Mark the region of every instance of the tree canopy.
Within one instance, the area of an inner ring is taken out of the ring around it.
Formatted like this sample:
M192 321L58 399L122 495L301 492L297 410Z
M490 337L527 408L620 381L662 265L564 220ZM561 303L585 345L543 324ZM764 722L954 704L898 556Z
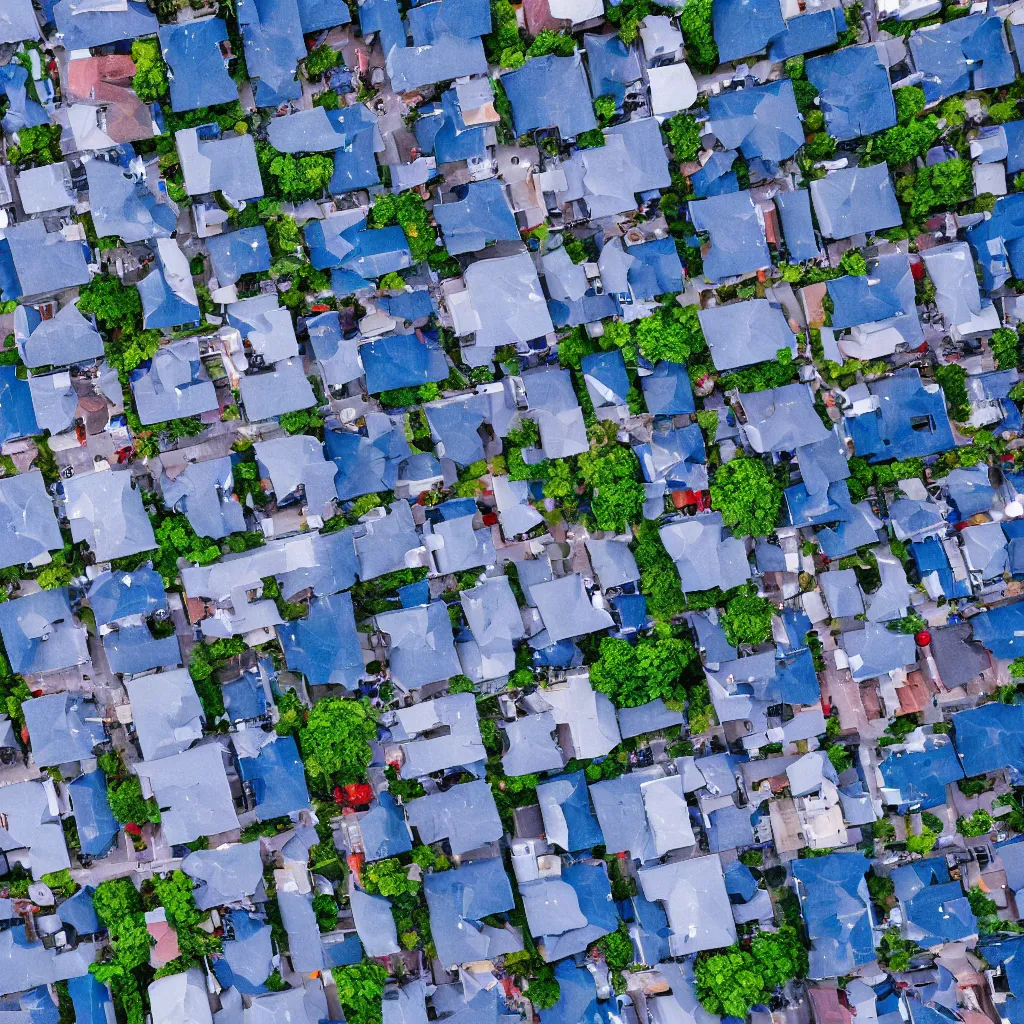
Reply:
M372 756L369 744L376 738L376 719L370 703L348 698L326 697L316 703L309 713L306 725L300 732L300 742L307 770L311 776L326 779L334 779L343 784L363 781Z
M685 698L684 674L697 657L691 641L672 636L670 628L662 627L661 635L643 638L634 646L626 640L608 637L602 639L599 646L600 658L591 667L591 680L595 689L607 694L617 707L635 707L660 697L666 700L681 700Z
M731 527L735 536L767 536L774 530L778 520L782 502L782 491L765 465L760 459L738 457L722 466L716 471L710 486L712 508L722 513L724 525Z
M753 645L765 642L771 638L771 619L774 608L768 600L752 594L739 594L730 600L720 618L720 624L730 645L748 644Z
M716 953L698 956L695 969L696 994L702 1005L712 1013L745 1019L752 1005L766 1000L773 990L792 978L804 976L807 969L807 953L796 930L789 926L784 926L774 933L758 931L747 950L736 944Z

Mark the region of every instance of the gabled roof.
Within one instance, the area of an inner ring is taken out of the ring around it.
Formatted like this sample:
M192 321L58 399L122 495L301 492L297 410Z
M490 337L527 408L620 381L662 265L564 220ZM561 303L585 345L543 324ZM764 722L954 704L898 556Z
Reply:
M657 900L663 903L671 930L669 946L673 956L681 956L730 945L736 941L736 932L725 886L721 862L717 854L668 864L655 865L641 868L638 873L644 896L651 901Z
M156 260L150 273L136 284L142 301L144 326L148 329L167 328L200 323L201 315L196 290L188 261L174 239L161 237L156 244Z
M34 218L5 228L5 237L0 243L0 294L5 301L33 296L53 295L66 289L87 284L91 276L88 268L86 246L83 242L66 240L60 232L48 232L42 220Z
M219 287L227 287L237 282L242 275L270 270L271 256L265 228L262 224L249 228L244 228L208 238L205 243Z
M944 804L946 800L946 786L965 776L950 736L931 735L924 738L923 742L889 754L879 765L884 783L882 797L886 804L895 805L902 810L918 807L924 809Z
M311 34L327 28L349 24L351 20L351 13L345 0L298 0L298 4L301 27L304 34Z
M59 0L53 6L53 18L61 44L67 52L90 49L155 34L158 28L158 20L140 0L128 0L126 5L97 5L86 0Z
M543 337L554 330L533 261L527 253L491 259L482 259L471 263L464 273L467 293L467 308L459 310L456 322L456 333L462 336L473 333L475 347L490 349Z
M189 853L182 862L181 870L198 883L193 892L198 909L203 910L240 902L260 891L263 869L259 843L239 843L220 849L209 849Z
M197 339L186 339L163 346L157 350L149 367L133 378L131 384L140 420L145 425L197 415L218 409L219 404L214 386L199 358L199 345Z
M470 862L454 870L428 873L423 877L423 888L430 914L430 924L439 960L446 966L475 961L522 949L522 944L510 930L484 924L482 919L493 914L499 914L512 909L514 904L512 890L499 857Z
M107 797L106 778L103 772L98 770L81 776L68 784L72 810L79 838L81 853L93 857L103 857L110 850L121 828L111 812Z
M79 695L65 692L44 695L26 700L21 705L29 735L33 761L39 767L50 767L94 757L95 748L106 741L106 735L96 703Z
M47 493L41 473L35 469L13 476L0 479L0 533L5 539L0 556L0 568L29 562L47 552L60 549L64 544L54 512L52 499Z
M609 612L594 605L588 595L581 576L577 573L535 585L530 589L544 624L547 641L551 643L607 629L614 624Z
M695 412L692 387L685 364L661 360L650 374L639 377L648 411L656 416L660 415L671 416Z
M817 88L829 135L843 141L872 134L896 125L896 111L889 80L889 73L874 44L841 48L833 53L811 59L806 62L806 77Z
M173 845L191 842L201 836L210 836L239 827L225 771L221 745L213 741L155 761L137 762L136 769L138 775L149 780L162 816L162 830L167 842Z
M786 31L786 22L782 16L779 0L746 0L714 0L712 7L712 21L714 38L719 50L719 58L721 62L731 61L762 52L771 41Z
M309 809L310 804L303 765L294 737L261 732L254 730L245 730L234 734L234 742L238 758L238 769L241 780L250 787L255 804L256 820L265 821L297 813Z
M248 373L239 380L239 388L247 419L251 422L259 422L316 405L316 397L304 371L303 361L298 356L277 361L269 372Z
M52 793L52 782L27 781L0 786L0 811L6 824L0 832L0 851L7 853L28 850L32 877L37 880L49 873L69 868L70 864L63 830L59 816L51 811L48 784ZM2 987L7 978L4 971L0 969L0 992L7 993ZM0 933L1 938L9 933Z
M295 0L238 0L238 24L243 38L245 59L257 106L276 107L285 101L298 99L301 95L301 85L296 79L296 62L306 56L298 7Z
M417 829L420 842L428 845L446 839L453 854L461 856L501 838L504 831L489 784L483 778L473 781L454 786L447 790L409 801L405 806L409 826Z
M334 482L337 467L325 458L323 445L315 436L299 434L257 442L254 447L261 477L270 479L279 508L298 498L301 489L304 504L308 506L309 514L329 515L336 497Z
M273 968L273 950L270 925L261 919L242 911L233 911L226 916L227 933L233 938L226 938L222 945L223 958L214 959L213 966L219 982L226 987L231 985L240 993L254 995L263 991L263 985Z
M621 41L618 33L599 35L585 32L583 39L588 61L588 73L593 96L610 95L614 97L617 109L621 109L627 87L641 80L643 75L638 48L634 45L628 46Z
M233 493L233 479L230 456L189 464L171 480L166 474L161 477L161 489L168 508L184 513L190 524L199 536L220 539L229 534L245 529L242 507Z
M486 758L486 751L482 743L474 695L470 692L434 698L394 712L396 723L391 729L392 739L400 744L404 759L400 774L404 780L455 767L471 765ZM447 727L447 735L424 736L443 726Z
M716 370L729 370L768 360L773 362L779 349L794 350L795 339L782 308L764 299L757 298L699 310L698 315Z
M203 735L204 713L188 670L183 668L125 682L131 705L137 738L145 760L151 761L184 751Z
M781 62L792 56L800 55L830 47L837 42L839 32L845 31L847 27L842 6L831 8L810 10L788 19L786 23L786 30L775 37L769 46L768 54L771 62Z
M710 246L704 256L704 276L712 282L764 268L771 263L766 241L763 217L747 190L688 202L688 210L695 229L709 234Z
M228 72L220 44L228 40L227 24L220 18L208 18L181 24L161 25L158 31L163 58L168 66L171 107L176 113L238 100L238 91Z
M98 561L106 561L157 548L152 526L142 503L142 492L135 486L131 472L100 471L74 477L64 483L66 498L66 511L74 541L86 541Z
M20 171L17 176L17 187L22 206L27 214L34 214L60 210L77 205L77 201L72 187L70 171L66 162L62 161Z
M151 1007L153 1024L212 1024L213 1019L203 973L197 966L182 973L170 974L156 980L149 985L148 994Z
M433 215L443 234L446 248L453 255L480 250L495 242L519 241L520 234L505 194L505 187L499 178L491 178L457 187L454 191L455 200L434 205Z
M541 448L546 458L562 458L581 453L589 448L583 414L573 389L571 377L568 370L550 367L527 370L522 375L530 410L540 429Z
M569 853L584 851L605 842L603 832L592 808L584 772L581 770L552 778L537 786L537 795L547 840Z
M679 573L683 592L707 590L717 587L726 590L738 585L750 577L750 569L743 541L739 538L723 537L723 521L720 513L711 513L665 525L659 530L659 534Z
M529 927L543 959L551 962L583 952L591 943L617 929L618 919L611 896L609 880L603 863L576 863L563 868L559 878L543 878L520 884L520 891Z
M563 755L553 735L556 729L556 722L550 711L531 714L505 724L504 730L509 748L502 756L502 767L506 776L518 776L539 772L561 769L564 762Z
M403 809L387 791L383 791L378 794L376 802L359 820L360 833L363 841L365 859L369 862L386 858L411 850L412 842Z
M840 239L863 233L873 232L900 225L902 220L889 172L885 163L865 167L849 168L831 171L826 177L812 181L810 185L811 197L822 234L827 238Z
M20 924L0 934L0 996L87 975L89 965L97 959L98 947L96 943L82 943L73 949L58 953L55 948L46 948L41 941L33 941L28 938L25 926Z
M31 368L43 366L61 366L95 359L103 355L103 341L97 330L79 311L76 300L63 305L56 315L44 321L34 307L19 305L15 311L14 320L15 338L23 361Z
M359 378L364 373L360 357L357 337L345 338L342 331L339 313L335 311L327 311L307 320L307 331L320 370L328 386L341 386Z
M115 163L100 159L92 159L85 162L91 211L97 236L118 236L125 242L138 242L153 238L170 238L175 231L177 219L175 212L168 204L159 201L146 184L145 177L136 178Z
M873 919L865 875L870 865L868 859L861 853L842 853L794 861L792 865L806 928L811 945L809 977L813 979L834 978L851 972L856 967L876 959L872 931Z
M902 934L925 949L941 946L946 942L961 941L977 934L978 923L960 881L950 881L949 871L943 859L932 858L894 869L891 876L903 915Z
M516 135L520 136L536 129L556 127L563 139L571 139L598 126L594 114L591 95L580 52L570 57L548 55L531 59L521 68L507 72L501 76L501 82L511 104Z
M0 44L15 43L25 40L34 40L40 38L40 29L31 0L11 0L0 13Z
M387 390L417 386L446 379L450 371L443 349L434 342L413 334L387 336L367 342L360 346L359 355L365 370L368 391L372 394Z
M868 623L864 629L843 633L843 646L849 659L851 673L855 682L877 677L901 668L916 665L917 654L913 636L894 633L878 623Z
M428 605L385 612L376 616L377 628L389 637L388 659L391 675L399 685L406 689L414 689L429 683L447 679L460 672L460 664L454 646L451 622L444 602L434 601Z
M0 628L8 661L13 672L27 675L60 670L86 663L89 659L86 630L73 622L67 587L45 590L0 604Z
M792 82L787 78L766 85L710 95L708 109L710 116L708 127L726 149L738 149L746 159L759 158L776 163L791 157L804 142L804 130L796 106Z
M807 189L797 189L792 191L777 193L774 199L781 221L785 244L791 259L798 261L817 258L821 255L817 242L811 215L810 194Z
M914 68L923 75L921 86L929 104L959 92L990 89L1010 83L1014 78L1014 67L1005 36L1002 19L993 14L978 13L944 24L925 27L912 32L908 42Z
M181 130L175 132L175 141L181 164L186 191L191 197L219 191L234 202L261 198L264 194L253 138L250 134L222 134L215 124ZM253 4L257 0L241 0L239 14L240 20L245 3Z
M289 669L303 674L311 685L339 685L351 691L357 688L365 670L354 615L351 595L347 592L319 597L310 604L309 614L306 618L282 624L276 628Z
M1009 767L1019 771L1024 769L1024 705L1002 705L997 702L955 713L951 719L954 729L954 742L966 775L970 777Z
M846 427L854 442L856 454L873 462L921 457L940 452L952 447L954 443L942 391L937 385L923 385L917 368L903 367L890 376L866 385L867 392L877 399L877 409L854 416L847 414Z

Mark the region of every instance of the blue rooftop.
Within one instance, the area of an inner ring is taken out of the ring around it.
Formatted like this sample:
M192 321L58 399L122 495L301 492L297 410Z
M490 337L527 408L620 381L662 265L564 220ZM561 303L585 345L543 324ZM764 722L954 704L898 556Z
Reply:
M998 702L952 714L951 720L954 730L954 742L966 775L970 777L1005 768L1011 768L1018 772L1024 771L1024 705L1005 705Z
M264 821L298 812L309 808L309 796L306 784L304 767L293 736L275 736L259 748L255 756L238 756L239 777L251 787L255 804L256 820Z
M228 39L227 26L220 17L181 24L161 25L158 33L163 57L168 66L171 107L176 112L186 111L217 104L233 102L238 99L238 90L227 69L220 44Z
M743 191L687 203L689 214L696 230L707 232L710 238L710 247L704 256L704 274L708 281L713 282L767 267L771 262L763 227L749 191Z
M351 690L356 689L365 670L354 615L351 595L346 592L318 598L312 602L308 617L278 626L277 631L284 651L286 663L291 670L302 673L311 685L339 685Z
M107 801L106 778L103 772L97 769L74 780L68 786L71 798L71 805L80 840L82 854L94 857L103 857L111 848L121 827L114 818Z
M896 113L887 67L881 62L874 44L842 48L830 54L808 60L806 64L807 79L817 88L828 134L842 141L872 134L896 125Z
M854 442L856 454L872 463L896 459L902 460L936 454L955 446L941 388L928 389L922 382L917 368L898 369L892 376L868 384L868 390L880 400L879 410L847 418L846 426Z
M520 136L537 129L557 127L562 139L570 139L598 127L593 108L590 90L580 54L570 57L548 55L531 59L521 68L507 72L501 76L501 83L512 107L515 133Z
M986 90L1009 84L1015 77L1014 63L1007 44L1002 19L994 13L980 13L915 30L908 39L913 66L924 75L920 85L929 104L954 94L971 90Z
M718 47L721 63L761 53L776 38L786 32L786 23L782 16L779 0L714 0L712 7L712 19L714 40Z
M360 347L360 354L366 374L368 392L372 394L394 389L419 386L429 382L440 382L449 376L449 367L443 350L436 344L419 338L414 334L402 335L392 335L367 342Z
M946 800L945 786L963 777L964 773L953 744L947 736L936 735L926 738L924 749L892 752L879 764L886 790L892 790L894 798L885 802L896 805L901 814L915 808L925 809L944 804Z

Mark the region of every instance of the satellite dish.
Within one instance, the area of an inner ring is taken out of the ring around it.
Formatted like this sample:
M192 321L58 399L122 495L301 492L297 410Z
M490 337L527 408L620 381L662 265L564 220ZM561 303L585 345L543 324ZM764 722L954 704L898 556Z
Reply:
M52 891L49 886L41 882L35 882L29 886L28 893L29 898L38 906L42 907L53 906L55 903L55 898Z

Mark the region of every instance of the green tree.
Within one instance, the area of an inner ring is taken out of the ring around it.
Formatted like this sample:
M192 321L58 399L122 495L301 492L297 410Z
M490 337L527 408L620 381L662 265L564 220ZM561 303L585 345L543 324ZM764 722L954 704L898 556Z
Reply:
M573 37L564 33L548 29L542 29L531 43L526 52L528 58L538 57L553 54L564 57L571 57L575 51L575 43Z
M771 619L774 609L768 600L752 594L740 594L730 600L720 620L720 624L730 645L748 644L753 645L763 643L771 638Z
M39 574L36 580L42 589L56 589L68 586L74 577L74 571L71 567L55 559L52 563L44 568Z
M903 125L909 124L923 111L926 104L925 92L919 86L908 86L892 90L895 103L898 124Z
M853 276L867 276L867 264L862 254L856 249L850 249L842 255L840 262L840 267L847 274Z
M701 127L694 117L687 113L681 112L666 120L662 125L662 129L672 149L674 158L681 163L690 162L696 160L701 150Z
M540 973L535 977L530 978L526 995L536 1010L543 1010L550 1009L558 1003L560 996L560 985L554 977L553 972L549 966L545 965L548 969Z
M997 916L998 912L998 907L995 901L986 896L982 889L977 885L970 888L967 895L971 910L979 918L983 918Z
M730 527L736 536L768 536L773 532L778 521L782 500L782 492L772 475L760 459L738 457L720 467L715 473L710 486L712 508L722 513L725 525Z
M341 54L325 43L311 50L304 61L307 76L312 79L316 79L338 66L341 61Z
M683 307L676 306L674 310L661 309L653 315L640 320L636 327L635 338L642 356L654 362L664 359L674 362L684 362L692 356L701 354L707 350L706 342L698 317L697 307L691 305ZM688 0L688 7L692 4L703 0Z
M830 762L837 773L841 773L853 767L854 763L854 758L848 748L838 743L830 744L825 750Z
M992 830L993 820L990 814L982 809L978 809L969 817L962 816L958 818L956 825L957 831L966 837L978 837L986 834Z
M593 102L595 114L600 125L605 126L611 123L616 115L616 104L615 97L610 94L604 94L595 98Z
M719 60L719 51L714 39L712 27L712 0L687 0L679 14L679 22L684 38L686 60L699 73L709 74L717 67Z
M364 779L372 754L369 744L377 735L375 714L368 702L336 697L327 697L317 701L309 713L306 725L300 732L300 742L307 770L312 777L325 780L336 779L343 784L359 782Z
M907 838L906 845L908 852L925 855L933 849L938 838L938 834L923 825L920 834L910 834Z
M751 953L741 949L737 944L720 952L698 957L695 967L695 986L697 997L706 1010L722 1016L733 1016L745 1020L751 1007L762 998L764 991L764 978L759 963Z
M686 609L686 598L682 592L680 579L675 564L665 548L655 523L645 520L637 527L634 554L641 577L641 589L647 600L648 611L658 620L667 620Z
M590 489L592 497L591 509L598 528L604 530L621 529L640 520L645 497L643 485L639 479L639 462L632 449L619 445L611 445L580 454L578 464L583 480Z
M149 822L158 823L160 819L160 812L154 800L143 797L139 778L133 774L119 780L108 780L107 797L112 814L119 823L141 825Z
M1017 368L1019 360L1018 346L1019 340L1016 331L1002 327L994 331L989 344L999 370Z
M343 1010L347 1024L379 1024L382 1020L382 996L388 973L386 968L370 959L353 965L332 969L332 975L335 982L337 996Z
M764 990L771 991L784 984L791 979L805 977L808 967L807 952L795 928L784 924L777 932L760 931L755 935L751 943L751 953L761 969Z
M803 149L807 158L813 161L819 161L830 160L835 154L837 143L837 139L823 131L813 134L805 143Z
M102 925L107 929L110 941L109 956L101 962L92 964L89 969L101 983L124 978L149 961L151 940L146 927L140 896L129 878L118 878L101 882L92 893L93 906Z
M952 418L961 423L970 417L970 403L966 388L966 372L963 367L957 364L945 364L935 369L935 378L941 387Z
M155 102L167 94L168 90L167 68L162 56L159 39L134 39L131 48L131 56L136 68L133 80L133 88L139 99L148 104Z
M922 950L915 942L902 938L899 929L891 926L884 934L878 947L878 959L880 964L895 972L905 971L910 967L911 958Z
M47 124L22 128L17 131L17 145L7 147L7 155L10 163L42 165L61 162L63 158L60 145L62 130L61 125Z
M1008 100L992 104L989 108L988 113L991 120L997 124L999 124L1017 119L1019 107L1017 101L1013 99Z
M696 658L695 648L689 640L672 637L670 628L664 626L661 634L639 640L635 646L622 639L607 637L600 640L598 661L591 666L591 680L595 689L606 694L617 707L636 707L660 697L666 700L681 700L685 695L683 677Z
M621 971L635 961L633 942L624 924L620 924L619 928L598 940L597 945L603 954L609 968L614 971Z
M277 195L290 202L299 202L320 197L333 176L334 166L332 158L321 154L311 154L299 157L289 154L282 154L268 145L257 145L257 154L267 194Z
M973 175L970 161L962 158L955 158L927 167L918 168L915 174L903 176L897 180L896 189L898 199L910 207L911 218L919 218L937 210L950 210L973 195Z
M938 118L932 114L920 119L914 120L907 124L900 124L891 128L869 140L869 152L879 154L891 167L899 167L923 155L930 149L941 133ZM897 94L910 91L908 88L897 90Z

